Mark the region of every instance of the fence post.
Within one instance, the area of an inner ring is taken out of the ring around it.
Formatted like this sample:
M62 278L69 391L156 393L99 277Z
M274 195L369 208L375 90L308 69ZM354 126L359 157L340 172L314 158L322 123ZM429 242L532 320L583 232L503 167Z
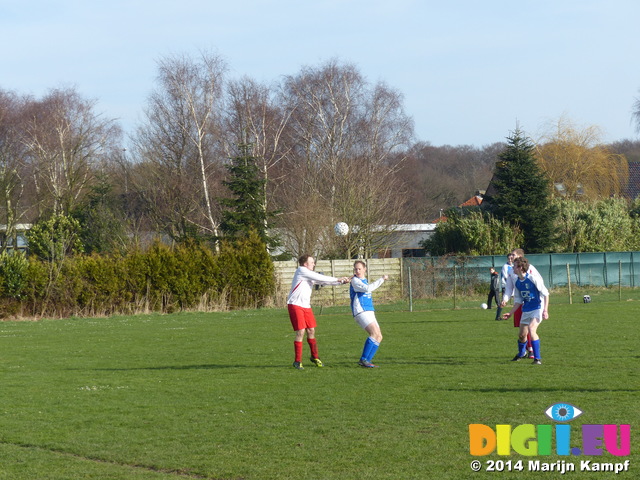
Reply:
M409 298L409 311L412 312L413 310L412 284L411 269L411 268L412 267L408 266L407 273L408 288Z
M569 300L569 304L572 304L572 289L570 275L570 266L568 262L566 265L567 272L568 286Z
M336 307L336 287L332 285L332 306ZM330 262L331 268L331 276L335 277L335 260L331 260Z
M619 262L619 301L622 301L622 262L620 259Z
M453 307L455 311L457 304L457 265L454 265L454 280L453 299L454 304Z
M437 287L436 277L435 258L431 256L431 261L432 281L432 294L435 298L436 295Z

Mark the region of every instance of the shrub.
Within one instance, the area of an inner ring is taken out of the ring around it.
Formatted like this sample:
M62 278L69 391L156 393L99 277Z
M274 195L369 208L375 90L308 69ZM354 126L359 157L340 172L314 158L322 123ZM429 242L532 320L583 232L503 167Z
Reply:
M21 252L17 252L10 254L5 251L0 256L0 295L4 297L13 298L20 298L27 283L28 265L28 261L25 255Z
M629 211L626 202L622 199L614 198L593 201L555 200L559 213L556 224L559 232L558 243L555 250L559 252L632 251L638 247L637 222L634 218L633 213Z
M470 255L488 255L501 254L523 244L523 235L521 229L513 226L504 221L498 219L489 213L480 211L463 212L456 209L447 210L447 221L439 223L433 236L422 243L423 247L433 255L439 256L454 253Z
M35 258L0 259L0 316L12 314L21 308L31 316L44 316L97 315L154 311L171 312L177 309L210 308L212 300L234 308L263 305L275 289L274 267L264 244L256 234L233 243L224 243L218 255L204 245L193 242L185 243L173 248L156 242L146 253L136 250L125 256L76 255L52 261ZM18 304L4 301L21 294Z
M82 289L78 293L77 306L88 314L105 314L127 310L127 305L131 303L132 295L128 289L126 280L128 273L125 269L125 264L120 257L94 255L89 256L77 257L73 260L77 263L78 276L82 279Z
M29 249L32 254L44 260L61 261L68 255L82 252L82 244L79 233L81 228L79 222L74 218L62 215L56 215L47 220L36 223L26 234L29 244Z
M226 295L229 305L234 308L263 306L266 300L275 290L275 277L273 264L265 244L255 232L251 232L249 236L233 243L223 242L218 259L218 264L220 279L220 284L226 291Z

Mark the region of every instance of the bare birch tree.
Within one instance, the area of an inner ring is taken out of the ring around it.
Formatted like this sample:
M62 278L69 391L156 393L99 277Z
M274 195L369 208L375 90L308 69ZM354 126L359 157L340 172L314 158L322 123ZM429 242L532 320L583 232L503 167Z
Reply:
M32 177L39 203L39 214L68 215L81 199L93 177L96 166L117 148L121 133L119 126L111 119L104 119L95 112L95 101L82 98L74 88L52 89L43 99L30 102L25 109L25 122L22 140L26 148L32 170Z
M180 239L197 234L219 236L219 217L212 191L218 188L221 177L220 168L220 118L223 108L223 78L226 68L225 63L215 55L203 52L197 60L184 56L172 56L161 59L158 64L158 86L149 99L145 113L146 119L136 134L134 154L137 160L145 165L136 178L138 192L145 200L159 227L175 239Z
M355 66L332 60L317 68L304 67L299 75L286 77L282 89L282 104L292 113L286 129L287 155L284 167L301 175L295 182L298 195L282 196L292 202L282 207L288 213L282 218L288 229L305 233L305 228L293 228L291 224L301 217L311 226L312 219L324 218L325 237L333 235L329 229L335 221L345 221L355 227L353 241L361 245L373 245L375 226L392 225L401 215L398 198L404 193L395 176L399 161L389 161L392 155L407 147L413 132L412 120L404 114L401 95L383 84L370 87ZM311 216L307 213L295 216L308 197L322 210Z
M0 253L5 251L11 241L16 242L17 226L29 207L24 203L26 151L20 137L20 116L25 100L12 93L0 90L0 222L5 226L0 233Z
M247 77L243 78L237 81L230 82L228 89L227 111L225 118L225 128L227 136L228 157L232 157L238 145L251 145L252 156L257 160L264 183L263 202L265 221L271 208L272 196L286 177L281 171L277 174L277 166L286 157L288 150L283 141L283 134L287 125L291 112L279 105L272 89Z

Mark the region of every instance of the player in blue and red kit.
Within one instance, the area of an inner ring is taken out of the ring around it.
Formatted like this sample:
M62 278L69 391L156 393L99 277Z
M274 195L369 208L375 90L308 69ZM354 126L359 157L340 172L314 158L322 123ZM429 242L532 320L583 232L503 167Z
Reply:
M513 269L517 277L514 285L515 293L514 305L511 311L505 314L503 318L507 319L521 307L522 311L518 342L518 353L511 361L517 361L527 357L527 336L530 335L533 349L534 360L533 365L541 365L540 339L537 333L537 329L542 321L548 318L549 292L539 275L534 275L528 272L530 265L525 257L515 259Z
M372 363L372 361L382 340L381 330L376 318L374 311L374 307L371 293L378 288L388 279L388 275L385 275L369 285L366 275L366 267L365 262L361 260L357 260L354 264L354 276L351 280L350 293L352 314L356 323L362 327L369 335L365 342L362 354L358 364L363 367L370 368L378 367Z
M514 295L515 283L517 276L513 270L513 262L518 258L523 258L525 254L523 249L518 248L513 250L508 256L508 262L503 267L502 274L505 280L503 287L503 300L500 306L504 307L510 298ZM513 313L513 321L514 327L519 328L522 311L519 309ZM527 349L530 355L530 358L534 358L532 345L530 335L527 339ZM527 274L541 276L534 266L530 264Z

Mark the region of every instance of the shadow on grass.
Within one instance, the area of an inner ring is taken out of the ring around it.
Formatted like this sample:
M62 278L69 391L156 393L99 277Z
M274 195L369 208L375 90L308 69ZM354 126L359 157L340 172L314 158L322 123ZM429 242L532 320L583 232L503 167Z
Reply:
M279 365L250 365L230 364L226 365L222 364L202 364L200 365L186 365L148 366L120 368L115 367L109 368L102 368L70 369L71 370L83 370L106 371L146 371L144 370L153 371L178 370L194 370L237 369L249 368L254 369L275 369L284 368L287 366ZM290 365L286 368L292 368Z
M626 393L637 393L640 389L618 388L602 388L566 387L545 387L534 386L530 387L505 387L483 388L437 388L437 390L456 392L469 392L492 393L531 393L550 392L560 392L564 393L568 392L587 393L621 392Z
M477 359L463 359L459 357L434 357L432 358L408 361L404 360L387 359L385 363L397 365L411 365L415 366L426 365L445 365L449 366L454 365L458 366L467 365L477 365Z
M221 364L203 364L201 365L163 366L131 367L125 368L112 367L110 368L76 368L67 370L85 370L113 372L124 371L141 371L202 370L233 369L273 369L277 370L281 369L295 371L290 364L264 365L244 364L246 365L234 364L225 365ZM326 364L321 369L314 366L305 366L304 370L328 370L340 368L363 370L370 370L364 369L358 364L357 360L351 361L339 361ZM413 362L412 365L431 365L436 364L435 362ZM401 362L387 361L385 365L402 364L410 364L406 362ZM444 365L450 365L453 363L441 363Z
M392 321L388 323L392 325L410 324L408 325L425 324L457 324L455 325L467 323L477 325L479 321L483 321L487 319L478 320L480 319L465 319L443 320L435 318L425 318L420 320L400 321ZM382 315L379 317L384 318Z

